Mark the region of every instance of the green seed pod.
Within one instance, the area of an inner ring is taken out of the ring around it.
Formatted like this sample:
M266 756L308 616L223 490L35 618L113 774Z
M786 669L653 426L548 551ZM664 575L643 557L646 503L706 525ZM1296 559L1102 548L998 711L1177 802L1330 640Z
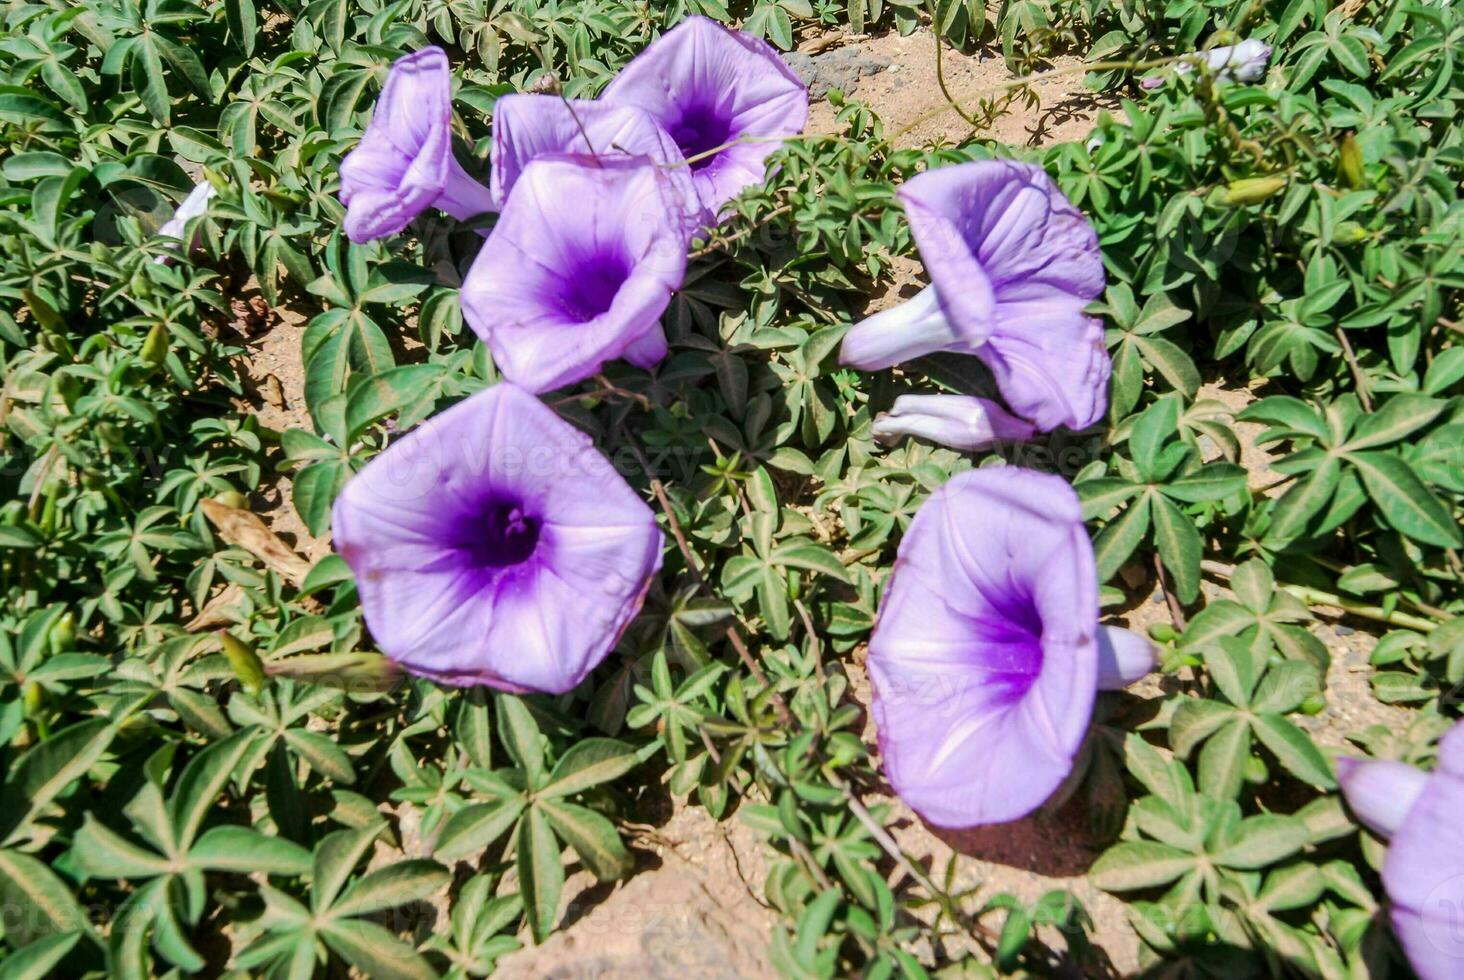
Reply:
M235 675L247 691L253 694L262 688L266 680L266 675L263 663L252 647L226 631L219 634L224 653Z
M245 495L237 491L226 491L215 496L213 500L221 505L235 509L242 510L248 509L248 500Z
M1253 785L1261 785L1269 781L1269 770L1267 765L1259 756L1251 755L1246 761L1244 769L1244 779Z
M1368 231L1359 223L1352 221L1344 221L1339 224L1334 233L1333 242L1339 244L1354 244L1366 240L1369 236Z
M48 636L48 643L51 654L54 655L75 649L76 631L76 619L74 613L67 611L53 625Z
M152 293L152 286L150 281L147 276L143 271L140 270L131 277L129 289L131 293L135 298L144 299L149 298Z
M1366 186L1366 179L1363 156L1353 134L1349 132L1342 139L1339 150L1338 174L1345 185L1352 189L1360 189Z
M155 367L164 363L170 348L170 334L165 324L159 322L152 327L147 335L141 350L141 357L144 362Z
M1155 623L1148 628L1148 633L1151 639L1161 643L1168 643L1177 639L1179 634L1171 623Z
M1308 715L1313 716L1320 714L1326 707L1326 701L1325 696L1319 692L1311 695L1302 703L1299 710Z
M30 718L35 718L40 712L44 705L44 691L40 684L34 682L30 682L25 685L23 698L25 715Z
M1222 203L1231 206L1243 206L1263 202L1282 190L1287 186L1288 181L1285 176L1275 175L1273 176L1245 178L1233 181L1228 184L1222 196Z

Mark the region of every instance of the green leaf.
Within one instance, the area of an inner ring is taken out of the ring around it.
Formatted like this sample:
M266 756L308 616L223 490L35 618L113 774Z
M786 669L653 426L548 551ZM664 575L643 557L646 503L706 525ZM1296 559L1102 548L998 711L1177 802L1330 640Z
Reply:
M1157 549L1174 582L1175 592L1182 603L1190 603L1198 596L1200 577L1200 566L1203 544L1195 523L1165 496L1155 496L1153 500L1153 522Z
M1211 700L1200 698L1183 698L1175 709L1170 721L1170 743L1174 752L1182 758L1187 757L1194 747L1235 717L1236 711L1233 707Z
M312 909L318 912L329 908L354 869L366 855L386 825L379 820L364 828L340 830L326 835L316 846L312 863L312 884L310 895Z
M41 980L60 975L56 970L57 966L76 945L83 933L77 931L63 933L55 933L32 942L9 954L0 964L0 980Z
M183 771L169 801L168 808L174 846L180 853L189 850L201 824L235 769L247 753L257 734L256 729L248 728L205 748L194 757Z
M5 918L6 940L16 946L23 946L49 935L91 931L85 911L77 902L70 889L48 866L32 856L11 850L0 850L0 900L6 910L18 910L24 914L7 914Z
M1094 540L1094 552L1099 582L1106 582L1112 578L1144 539L1149 529L1151 494L1147 494L1133 502L1117 517L1106 525Z
M493 843L518 821L524 810L524 802L521 798L484 803L477 803L464 807L449 818L437 840L436 854L438 859L450 863L468 859Z
M359 919L344 919L329 922L321 927L320 934L328 946L363 975L378 980L437 980L437 971L409 945L377 923Z
M312 857L309 851L285 838L268 836L250 828L238 826L218 826L205 831L188 853L190 863L210 870L227 871L243 874L258 873L301 876L311 873Z
M1308 834L1305 824L1295 817L1272 814L1263 814L1243 820L1228 841L1219 850L1212 852L1213 859L1222 866L1238 869L1255 869L1274 864L1294 854L1307 844Z
M1325 757L1306 733L1279 715L1267 714L1256 716L1252 724L1256 737L1271 751L1286 769L1301 780L1323 789L1334 789L1337 784Z
M851 582L848 571L835 555L826 547L809 542L794 542L774 549L769 558L772 563L784 566L800 568L824 574L841 582Z
M448 884L451 876L443 866L434 861L418 859L398 862L367 873L353 883L330 907L327 914L333 918L367 915L385 909L425 900Z
M4 787L4 801L0 805L0 844L11 844L33 819L74 782L84 776L108 748L117 730L108 720L99 718L86 720L66 728L38 744L16 762Z
M508 753L529 778L529 785L535 787L542 786L544 782L544 745L539 733L539 727L523 701L511 694L497 694L493 696L498 706L498 737Z
M1119 892L1161 886L1176 880L1195 866L1195 856L1167 845L1151 842L1141 841L1119 843L1104 853L1089 870L1089 877L1096 886L1107 891Z
M78 866L91 876L105 879L144 878L170 873L171 862L152 851L132 843L101 823L94 814L88 812L73 844L74 858Z
M538 803L557 835L572 847L583 863L602 881L611 881L627 876L633 868L634 862L610 820L587 808L561 800L543 800Z
M588 738L577 743L564 754L551 772L547 784L537 794L538 798L555 798L571 796L595 786L618 778L631 770L639 761L635 748L629 744L608 738Z
M1159 399L1141 414L1135 422L1129 440L1129 445L1133 460L1146 479L1154 479L1157 472L1160 449L1177 431L1180 412L1180 400L1172 396L1166 396Z
M1198 784L1202 792L1215 799L1233 799L1238 793L1243 783L1245 767L1249 757L1251 740L1250 725L1243 719L1236 719L1228 722L1207 740L1200 754L1198 769Z
M558 917L558 905L564 882L560 845L551 828L547 816L540 807L532 807L520 826L518 837L517 864L524 910L536 944L543 943L552 932Z
M1377 448L1398 442L1413 432L1433 421L1446 406L1447 402L1426 396L1406 393L1393 396L1376 411L1360 418L1342 451L1351 452Z
M1359 471L1369 494L1390 524L1400 532L1418 541L1443 547L1464 547L1464 536L1446 508L1422 483L1404 461L1395 455L1379 452L1350 453L1347 458Z

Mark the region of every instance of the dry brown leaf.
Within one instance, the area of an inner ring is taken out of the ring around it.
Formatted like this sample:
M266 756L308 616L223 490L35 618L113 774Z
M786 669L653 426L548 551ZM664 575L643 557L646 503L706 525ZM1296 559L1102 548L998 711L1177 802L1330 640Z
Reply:
M206 517L215 527L222 538L230 544L243 548L256 556L270 569L277 572L297 588L302 584L312 564L298 555L270 530L258 516L247 510L230 507L211 499L204 499L201 504Z
M234 606L244 598L244 591L238 584L230 583L207 603L199 613L184 626L185 631L196 632L232 625L241 621Z

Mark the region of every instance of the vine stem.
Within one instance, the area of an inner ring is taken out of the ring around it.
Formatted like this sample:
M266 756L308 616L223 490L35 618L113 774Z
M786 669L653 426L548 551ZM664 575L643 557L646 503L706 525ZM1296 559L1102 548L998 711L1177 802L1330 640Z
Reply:
M1167 584L1162 560L1156 551L1153 561L1159 586L1165 600L1173 625L1177 631L1183 632L1187 627L1187 621L1177 596Z
M1433 632L1440 624L1436 621L1403 612L1386 610L1378 606L1357 603L1333 593L1309 587L1278 582L1276 588L1289 594L1309 606L1333 606L1357 617L1411 629L1426 633ZM1201 562L1202 570L1228 582L1234 570L1232 566L1207 560Z

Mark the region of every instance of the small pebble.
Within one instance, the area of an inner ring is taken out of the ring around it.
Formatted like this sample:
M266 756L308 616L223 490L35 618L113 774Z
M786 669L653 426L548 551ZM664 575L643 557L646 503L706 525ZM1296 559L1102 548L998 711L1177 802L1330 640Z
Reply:
M1357 631L1353 628L1342 624L1338 624L1334 626L1334 632L1340 636L1348 636L1352 635Z

